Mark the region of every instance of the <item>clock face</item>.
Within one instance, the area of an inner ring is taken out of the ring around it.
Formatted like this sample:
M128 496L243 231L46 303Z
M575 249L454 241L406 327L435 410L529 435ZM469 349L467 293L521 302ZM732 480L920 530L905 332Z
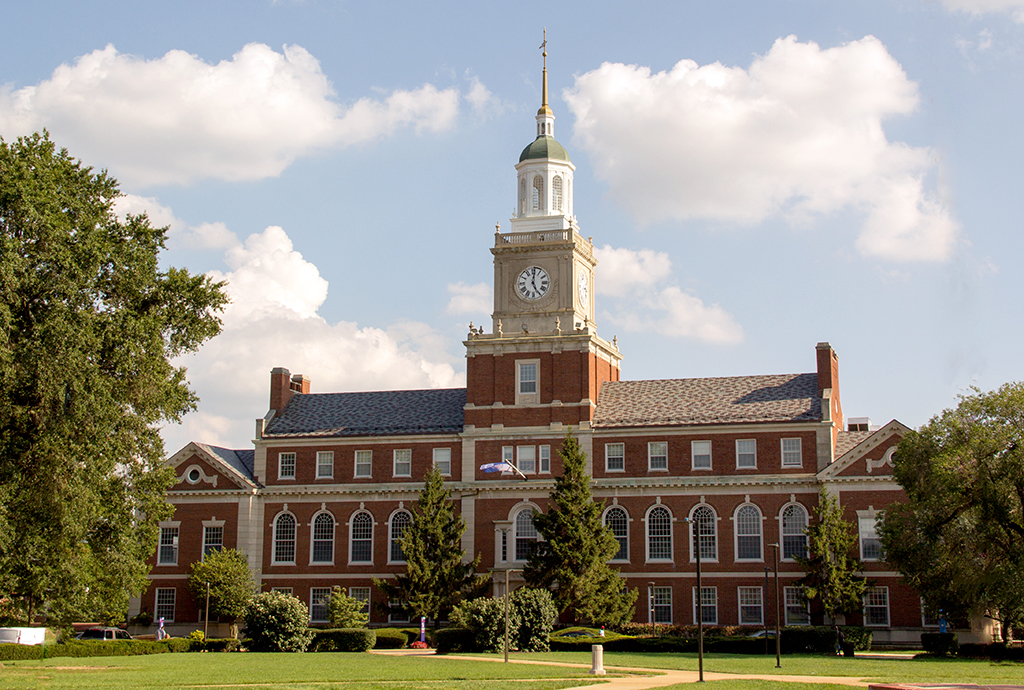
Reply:
M588 277L586 271L580 270L578 277L578 293L581 304L585 309L588 305Z
M548 273L542 268L535 266L530 266L521 272L516 281L516 289L518 293L523 299L530 300L535 300L539 299L547 294L550 288L550 278Z

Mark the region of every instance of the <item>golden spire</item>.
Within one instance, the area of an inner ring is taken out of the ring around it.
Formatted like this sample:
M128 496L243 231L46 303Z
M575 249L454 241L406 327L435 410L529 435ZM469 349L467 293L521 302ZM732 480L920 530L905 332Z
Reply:
M546 65L546 59L547 55L546 48L546 28L545 26L543 42L540 48L542 50L543 62L542 95L542 105L537 114L551 114L552 112L548 104L548 83Z

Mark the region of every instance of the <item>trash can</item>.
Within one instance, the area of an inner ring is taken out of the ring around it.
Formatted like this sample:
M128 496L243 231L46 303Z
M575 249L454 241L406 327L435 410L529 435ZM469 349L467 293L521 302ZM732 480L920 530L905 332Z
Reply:
M850 642L843 642L842 647L843 657L854 657L855 653L854 644Z

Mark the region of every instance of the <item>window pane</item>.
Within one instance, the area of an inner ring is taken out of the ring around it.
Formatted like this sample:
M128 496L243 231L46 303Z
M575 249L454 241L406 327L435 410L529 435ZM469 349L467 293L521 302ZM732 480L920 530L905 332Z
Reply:
M174 622L176 590L172 588L161 588L156 590L155 614L158 621L162 618L167 622Z
M223 534L224 530L223 526L206 526L204 529L204 536L203 555L205 556L213 552L223 550Z
M323 451L317 453L317 478L329 478L333 477L333 463L334 461L333 452L321 452Z
M737 559L761 559L761 516L757 508L751 505L747 505L740 508L736 516L737 546Z
M515 522L515 537L516 560L526 560L537 542L539 538L539 536L533 523L533 509L524 509L517 514Z
M519 393L537 393L537 365L534 363L519 363Z
M700 605L701 621L706 625L717 625L717 587L702 587L700 593ZM697 589L695 586L693 590L694 601L696 601ZM694 612L694 619L696 622L696 609Z
M785 615L787 625L809 625L810 619L808 604L802 587L784 587Z
M314 521L313 540L312 562L317 563L328 563L333 562L334 556L334 519L332 515L325 513L320 513Z
M668 469L667 454L667 442L652 442L648 444L649 458L649 469L654 470Z
M671 518L668 510L662 507L655 507L648 514L647 520L648 538L648 560L672 560L671 524Z
M357 514L352 518L351 529L351 554L350 561L355 562L372 562L372 539L373 519L368 513L362 512Z
M370 587L350 587L347 595L365 604L361 610L362 613L370 613Z
M331 592L331 588L327 587L316 587L310 589L310 619L314 622L323 622L328 620L328 602Z
M519 446L517 449L517 467L524 473L535 473L536 469L536 448L533 446Z
M606 471L619 471L624 470L624 444L620 443L615 443L611 444L606 444L605 448L606 452Z
M279 478L295 478L296 455L295 453L279 453Z
M355 477L370 477L372 470L372 451L366 450L355 451Z
M867 589L864 596L864 619L865 625L872 626L889 626L888 587L873 587Z
M550 446L546 445L542 445L539 450L540 460L540 473L548 473L551 471L550 462Z
M783 542L782 546L783 558L790 559L797 557L806 558L807 552L807 538L804 533L808 520L806 511L800 505L789 505L783 512L782 524Z
M406 560L401 548L400 541L405 532L411 524L411 517L409 513L405 512L399 512L392 515L391 526L391 531L390 550L389 557L392 562L404 562Z
M274 562L285 563L292 563L295 559L295 531L296 525L294 517L288 514L283 514L278 517L275 527L275 541Z
M165 565L177 565L178 543L179 529L175 527L160 528L160 539L158 557L158 564Z
M782 439L782 466L801 466L802 462L801 439L797 438Z
M443 475L447 476L451 475L451 448L435 448L433 451L433 460L435 468Z
M742 468L756 468L756 440L736 440L737 467Z
M696 549L699 538L701 560L717 560L717 522L715 514L708 505L697 506L692 515L692 531L694 540L692 553L696 554Z
M741 625L759 625L763 623L762 610L762 589L759 587L738 587L740 611L739 621Z
M411 449L394 450L394 476L411 476Z
M620 508L612 508L606 513L605 522L606 526L611 530L618 543L618 550L612 558L614 560L628 560L628 518L624 510Z
M712 467L711 456L711 441L692 441L691 446L692 464L693 468L702 469L709 469Z
M861 549L861 559L866 561L871 560L881 560L884 556L881 542L877 535L877 527L876 518L870 517L858 518Z
M651 597L652 619L654 623L672 623L672 589L669 587L651 587Z

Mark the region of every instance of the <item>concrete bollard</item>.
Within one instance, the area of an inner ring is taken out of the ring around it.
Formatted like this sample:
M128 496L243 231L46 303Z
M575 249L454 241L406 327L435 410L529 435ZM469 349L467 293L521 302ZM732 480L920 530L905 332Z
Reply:
M592 667L589 673L592 675L605 675L606 673L603 667L603 645L597 644L592 645Z

